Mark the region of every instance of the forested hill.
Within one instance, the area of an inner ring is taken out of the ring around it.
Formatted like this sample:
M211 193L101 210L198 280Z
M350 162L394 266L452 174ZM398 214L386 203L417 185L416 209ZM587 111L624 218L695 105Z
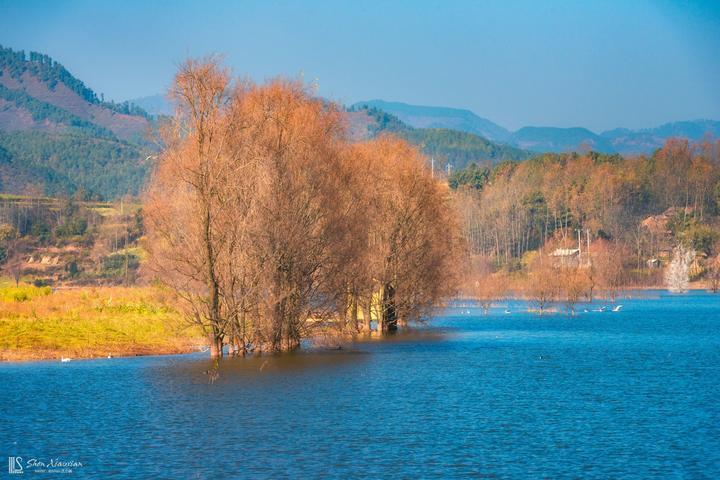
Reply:
M394 115L406 124L416 128L449 129L472 133L492 141L501 142L506 142L511 134L508 130L485 118L480 117L470 110L442 107L413 105L399 102L389 102L382 100L371 100L357 103L353 106L360 109L364 106L378 109Z
M152 117L134 104L106 101L49 56L35 52L16 51L0 46L0 193L22 193L29 190L50 195L72 194L81 189L90 198L113 198L127 193L138 194L148 167L143 161L147 155L148 138L153 122Z
M602 152L616 152L610 141L584 128L524 127L512 134L510 140L513 144L526 149L539 152L565 152L579 150L590 150Z
M531 157L529 152L504 144L492 141L472 133L444 128L414 128L407 125L397 117L373 106L367 105L354 105L349 109L350 127L351 134L359 139L376 136L382 133L393 133L421 147L424 153L435 158L437 166L441 168L449 164L455 169L461 169L473 163L488 163L495 164L509 160L521 160Z

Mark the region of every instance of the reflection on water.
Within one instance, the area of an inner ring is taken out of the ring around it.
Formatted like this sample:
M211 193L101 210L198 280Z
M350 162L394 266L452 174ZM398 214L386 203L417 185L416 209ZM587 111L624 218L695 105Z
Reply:
M382 478L477 476L508 478L720 478L720 297L703 294L676 296L643 292L649 299L624 299L621 312L530 316L521 302L505 302L486 316L471 305L455 305L428 326L380 340L372 337L337 350L301 352L286 355L226 359L217 364L218 379L210 383L207 372L216 366L203 354L177 356L0 365L1 446L5 456L72 459L84 463L72 476L98 478L207 478L349 477Z
M150 381L154 378L169 377L207 379L206 371L216 369L223 378L246 380L256 376L268 376L276 373L294 375L309 370L315 374L320 369L333 369L346 363L360 360L362 356L369 352L357 350L298 352L279 355L251 356L244 358L225 358L220 361L215 361L203 356L193 361L181 356L175 361L170 363L151 372Z

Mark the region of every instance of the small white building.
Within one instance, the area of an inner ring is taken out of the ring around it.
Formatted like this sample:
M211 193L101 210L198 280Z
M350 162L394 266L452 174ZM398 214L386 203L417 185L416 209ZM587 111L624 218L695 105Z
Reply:
M653 269L662 267L661 266L661 261L657 258L652 258L647 260L646 264L649 269Z
M559 248L555 250L549 255L554 259L555 266L560 267L579 267L580 249L574 248Z

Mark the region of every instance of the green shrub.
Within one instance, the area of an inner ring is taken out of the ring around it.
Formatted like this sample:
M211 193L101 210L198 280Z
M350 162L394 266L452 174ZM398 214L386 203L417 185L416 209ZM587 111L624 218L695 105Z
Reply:
M126 262L128 271L136 270L139 267L140 261L139 257L135 254L130 252L124 253L111 254L103 259L100 273L102 277L108 278L115 277L120 277L125 274Z
M47 286L39 286L27 284L21 284L18 286L5 284L0 286L0 301L11 302L25 302L37 297L46 296L52 293L51 287Z

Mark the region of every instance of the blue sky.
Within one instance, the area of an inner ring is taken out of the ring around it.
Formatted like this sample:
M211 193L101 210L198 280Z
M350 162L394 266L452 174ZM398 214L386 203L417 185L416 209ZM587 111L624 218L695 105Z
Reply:
M35 50L49 54L95 90L116 101L154 94L166 90L176 67L185 58L219 52L237 75L247 75L258 81L277 75L303 75L307 81L317 80L320 94L345 103L377 98L420 104L467 108L512 130L524 125L583 126L597 131L620 126L634 128L655 126L667 121L702 118L720 119L720 1L611 0L599 1L331 1L243 1L213 2L132 0L116 1L70 1L0 0L0 44L16 49Z

